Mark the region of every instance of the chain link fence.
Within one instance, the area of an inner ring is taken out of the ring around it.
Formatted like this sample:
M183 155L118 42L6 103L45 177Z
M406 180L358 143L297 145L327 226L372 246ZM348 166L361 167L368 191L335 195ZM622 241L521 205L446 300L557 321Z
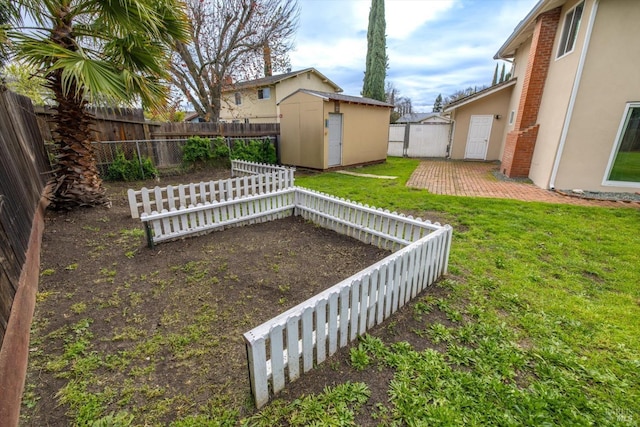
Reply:
M106 177L110 166L116 160L118 153L122 152L127 160L136 160L139 165L143 178L145 174L143 166L144 159L149 159L158 171L163 175L179 169L183 164L183 147L188 139L163 139L141 140L107 141L96 141L92 143L98 169L102 177ZM224 140L230 149L239 141L267 141L274 145L278 154L278 138L273 136L243 138L237 137L225 137ZM56 148L52 144L47 144L48 149L51 154ZM210 138L213 144L214 138Z

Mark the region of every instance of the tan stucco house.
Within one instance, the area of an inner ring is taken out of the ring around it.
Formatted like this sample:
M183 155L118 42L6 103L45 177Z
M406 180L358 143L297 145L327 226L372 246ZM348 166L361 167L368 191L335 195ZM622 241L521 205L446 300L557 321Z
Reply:
M385 161L387 155L390 115L393 105L372 99L328 92L300 89L281 101L279 105L282 116L280 124L280 159L282 164L292 165L314 169L323 170L348 166L377 163Z
M640 192L640 53L640 40L634 32L640 17L640 0L541 0L518 25L493 58L513 62L512 79L450 104L444 108L454 121L454 131L450 149L451 157L457 159L501 160L501 172L510 177L528 177L541 188L580 189L593 191Z
M343 91L340 87L314 68L308 68L301 70L278 75L269 76L253 80L234 83L225 87L222 92L220 119L221 121L241 123L280 123L280 112L278 104L281 100L299 89L315 90L334 93Z

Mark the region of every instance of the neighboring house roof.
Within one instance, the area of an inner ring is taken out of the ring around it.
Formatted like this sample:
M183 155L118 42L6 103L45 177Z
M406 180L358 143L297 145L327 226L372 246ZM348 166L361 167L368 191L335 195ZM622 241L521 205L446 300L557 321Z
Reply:
M400 118L396 120L396 123L419 123L430 118L436 117L449 120L441 116L439 112L433 112L431 113L412 113L401 116Z
M468 103L473 102L477 100L512 86L516 84L516 77L509 80L498 84L497 84L468 96L459 99L448 104L444 108L443 112L449 112Z
M199 117L199 114L197 112L193 111L194 112L187 112L183 120L183 121L187 122L197 118Z
M294 78L305 73L310 72L315 74L323 81L334 87L337 92L342 92L343 90L336 84L314 68L307 68L302 70L276 75L264 77L259 79L237 82L223 88L223 92L235 91L235 90L275 85L275 84L287 79Z
M564 4L567 0L540 0L518 25L515 28L513 32L500 48L494 57L495 60L513 58L518 47L532 35L535 27L537 17L542 13L546 12Z
M324 92L306 89L298 89L298 90L289 95L281 100L280 103L281 103L286 99L298 93L306 93L315 96L319 97L325 100L330 100L351 103L391 108L395 107L391 104L368 98L352 96L335 93Z

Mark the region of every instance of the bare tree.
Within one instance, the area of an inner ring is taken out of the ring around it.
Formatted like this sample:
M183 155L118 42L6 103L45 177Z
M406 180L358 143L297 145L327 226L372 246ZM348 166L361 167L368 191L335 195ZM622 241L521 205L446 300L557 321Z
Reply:
M402 96L400 96L396 98L395 109L401 116L408 114L412 114L413 113L412 102L410 98Z
M180 90L202 118L207 121L218 121L220 113L223 87L234 81L254 79L266 75L270 75L272 71L283 71L289 68L288 52L293 48L292 38L297 28L299 17L299 9L296 1L284 0L186 0L187 8L192 27L192 44L177 43L172 68L173 82Z

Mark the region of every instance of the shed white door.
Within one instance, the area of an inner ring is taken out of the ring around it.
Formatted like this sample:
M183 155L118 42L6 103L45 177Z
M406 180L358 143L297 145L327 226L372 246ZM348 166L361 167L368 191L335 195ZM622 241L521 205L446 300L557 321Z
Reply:
M491 129L493 121L493 115L473 115L471 116L465 155L465 159L486 159L486 156Z
M342 133L342 114L329 113L328 134L328 167L341 166Z

